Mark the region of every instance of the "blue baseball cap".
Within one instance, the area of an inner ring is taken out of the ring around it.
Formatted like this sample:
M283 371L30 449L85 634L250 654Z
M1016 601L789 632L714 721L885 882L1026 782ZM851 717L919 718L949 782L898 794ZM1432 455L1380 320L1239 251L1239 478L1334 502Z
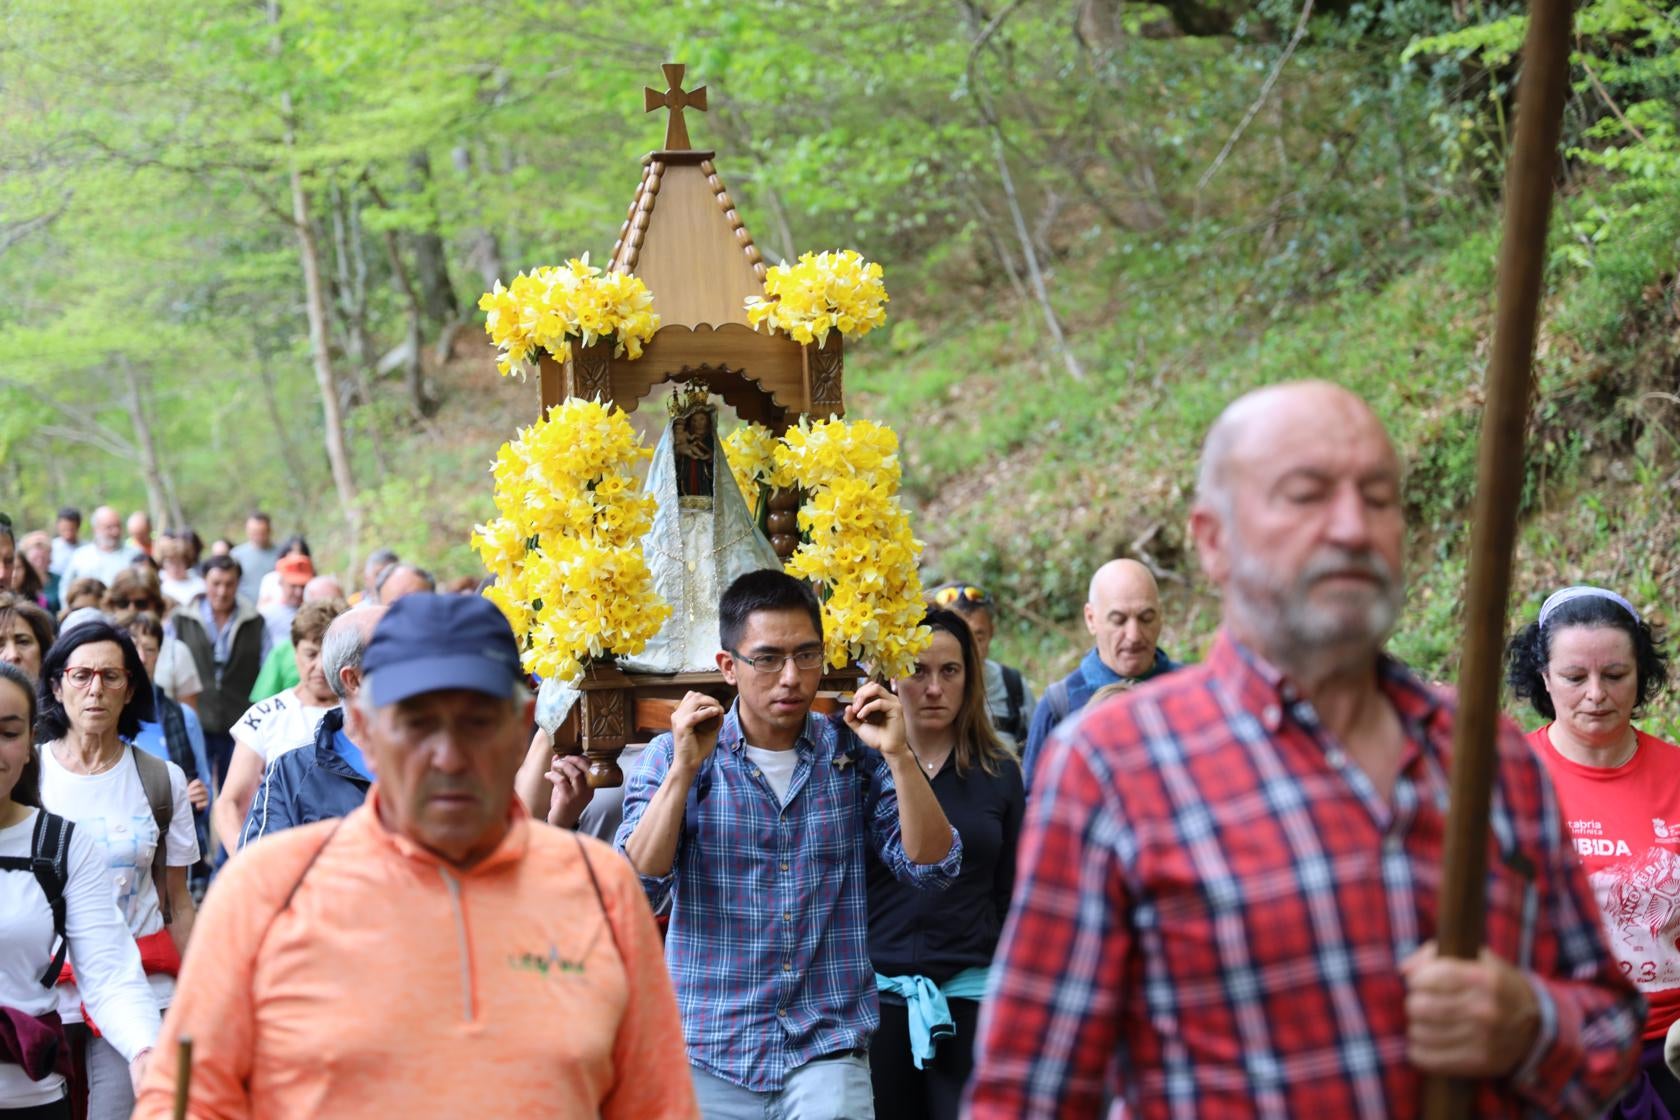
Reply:
M460 689L477 691L501 698L511 697L523 679L518 646L508 620L496 606L480 596L418 593L402 596L389 606L370 637L361 666L374 706L385 707L426 692Z

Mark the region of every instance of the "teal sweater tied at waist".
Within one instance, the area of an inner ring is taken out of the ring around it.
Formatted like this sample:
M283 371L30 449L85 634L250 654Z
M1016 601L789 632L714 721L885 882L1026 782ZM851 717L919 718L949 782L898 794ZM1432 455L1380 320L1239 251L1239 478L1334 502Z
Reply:
M984 996L989 976L989 968L972 967L956 974L942 987L923 976L876 976L878 991L894 993L905 1001L908 1011L908 1026L914 1064L917 1069L925 1068L925 1063L933 1058L938 1040L955 1035L955 1028L947 1000L955 998L979 1001Z

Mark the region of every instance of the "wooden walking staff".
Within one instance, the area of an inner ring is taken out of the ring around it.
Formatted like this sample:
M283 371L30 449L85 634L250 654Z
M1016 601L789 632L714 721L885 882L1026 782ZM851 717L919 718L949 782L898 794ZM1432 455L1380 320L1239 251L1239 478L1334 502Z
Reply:
M172 1111L172 1120L186 1120L189 1105L193 1044L192 1038L187 1035L181 1035L177 1044L177 1065L174 1097Z
M1466 637L1462 664L1437 941L1442 956L1474 960L1484 939L1485 888L1491 785L1495 769L1500 670L1517 514L1524 476L1525 429L1529 412L1533 359L1546 254L1546 238L1567 80L1571 11L1570 0L1531 0L1529 25L1522 57L1514 140L1506 181L1504 227L1498 270L1498 306L1481 433L1466 610ZM1473 1082L1436 1077L1424 1085L1424 1116L1429 1120L1470 1117Z

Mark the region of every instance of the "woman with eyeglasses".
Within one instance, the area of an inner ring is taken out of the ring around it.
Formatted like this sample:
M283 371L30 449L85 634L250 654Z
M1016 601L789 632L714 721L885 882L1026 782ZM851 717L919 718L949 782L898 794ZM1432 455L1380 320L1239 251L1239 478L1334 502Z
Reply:
M119 628L124 628L140 612L149 612L162 620L167 618L170 606L163 594L158 577L153 572L130 567L114 577L102 604L103 613ZM155 667L148 667L153 682L170 699L195 710L204 686L195 661L187 645L171 635L166 625Z
M946 816L961 838L963 858L959 877L944 892L926 891L897 880L876 858L868 860L869 948L880 994L880 1026L871 1043L870 1060L877 1120L954 1120L972 1067L980 998L1012 895L1016 852L1024 809L1024 789L1018 760L994 731L988 715L977 647L966 621L955 612L932 608L923 621L934 633L910 676L894 683L904 709L907 739Z
M990 659L989 654L995 631L995 602L982 588L963 582L952 582L936 588L930 595L933 606L959 613L972 633L983 668L983 676L988 710L997 734L1018 752L1026 742L1028 729L1037 700L1020 670Z
M136 647L125 634L103 621L89 621L67 630L47 653L38 687L37 735L40 740L42 806L76 824L101 851L116 902L136 943L157 1007L167 1007L195 916L186 873L200 853L182 769L133 747L141 722L152 718L151 687ZM89 1120L117 1120L128 1117L135 1101L126 1062L107 1038L87 1038L77 980L72 976L60 985L59 1015L85 1040Z
M52 1046L66 1052L56 987L62 953L86 980L85 997L118 1055L128 1060L132 1080L136 1081L160 1029L160 1017L140 965L139 956L112 895L102 853L86 833L41 810L41 764L34 747L35 684L13 665L0 663L0 1007L7 1009L11 1029L0 1042L0 1120L68 1120L72 1115L64 1073L56 1067Z

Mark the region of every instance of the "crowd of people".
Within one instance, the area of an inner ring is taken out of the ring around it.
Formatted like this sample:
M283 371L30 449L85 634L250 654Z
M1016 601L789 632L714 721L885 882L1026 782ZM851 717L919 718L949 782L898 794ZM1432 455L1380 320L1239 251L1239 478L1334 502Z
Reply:
M52 537L1 530L0 675L1 1116L166 1117L177 1095L179 1038L194 1040L186 1106L193 1117L530 1115L813 1120L897 1118L1418 1116L1425 1077L1470 1078L1475 1116L1680 1116L1680 1085L1664 1048L1680 1020L1680 752L1634 724L1668 679L1661 636L1614 589L1562 587L1510 638L1509 685L1545 722L1528 736L1501 724L1490 833L1485 952L1471 961L1435 950L1455 700L1383 651L1404 610L1401 468L1380 419L1341 388L1311 382L1259 390L1233 402L1206 435L1190 524L1203 574L1222 594L1222 623L1194 663L1160 646L1166 617L1151 568L1119 558L1092 573L1083 614L1091 646L1041 693L989 653L1000 606L984 588L958 580L928 592L929 644L906 677L824 694L822 613L812 586L772 569L733 580L718 603L721 692L689 691L657 739L625 751L623 789L592 789L565 729L540 730L512 628L482 596L438 593L432 577L383 550L371 556L353 605L297 539L275 547L266 517L252 515L243 544L201 558L191 533L151 539L148 523L100 508L85 546L69 509Z

